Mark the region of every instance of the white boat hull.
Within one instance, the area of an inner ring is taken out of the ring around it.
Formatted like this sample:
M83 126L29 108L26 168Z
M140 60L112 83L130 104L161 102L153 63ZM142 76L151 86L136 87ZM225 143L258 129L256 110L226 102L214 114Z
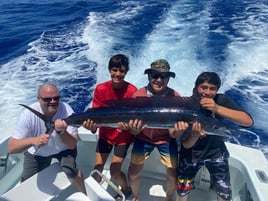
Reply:
M15 155L10 155L9 158L6 175L1 177L0 184L0 192L1 196L0 201L24 201L28 201L37 196L35 200L61 200L74 201L78 199L81 194L77 193L75 189L66 181L66 177L62 176L62 172L56 173L53 181L43 180L40 173L28 181L21 184L17 184L22 170L23 154L17 154ZM226 143L228 149L230 153L230 164L231 180L233 191L233 201L266 201L268 196L268 162L262 152L258 150L230 143ZM164 166L160 162L160 156L155 149L152 154L145 164L142 175L141 201L147 201L151 200L160 201L165 200L166 171ZM78 153L77 164L84 174L85 178L89 178L95 161L95 152L97 135L90 134L87 130L80 128L79 133ZM209 188L210 182L210 175L204 167L199 172L195 179L195 188L190 195L190 200L199 201L216 201L216 193ZM131 147L123 165L123 170L127 175L127 170L130 159ZM5 156L7 141L1 143L0 154ZM110 158L105 167L103 174L109 178L109 166ZM57 187L57 191L48 191L51 182L53 183L53 187ZM108 188L106 191L113 196L114 191ZM47 188L41 188L40 181L43 187L47 185ZM4 168L0 167L3 175ZM83 196L79 199L84 200ZM56 170L51 171L55 173Z

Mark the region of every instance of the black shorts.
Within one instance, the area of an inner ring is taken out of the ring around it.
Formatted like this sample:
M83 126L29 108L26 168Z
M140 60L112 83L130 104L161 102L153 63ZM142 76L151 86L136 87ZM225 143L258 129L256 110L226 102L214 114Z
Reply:
M113 146L114 146L114 155L121 158L125 158L126 154L127 156L127 151L130 145L131 144L122 145L113 145L108 143L108 142L101 138L99 138L96 149L96 152L106 154L110 154L112 150Z
M24 152L24 157L23 172L21 178L21 182L25 181L25 180L44 169L49 166L50 166L52 158L56 158L60 163L62 167L63 170L69 178L73 178L77 176L78 172L78 170L76 166L76 162L75 162L77 154L77 150L76 148L74 149L68 149L61 152L57 154L46 157L38 156L33 155L28 152Z
M177 171L178 175L177 186L177 191L180 196L185 196L190 193L190 192L194 187L194 178L201 167L205 165L207 168L210 174L211 178L211 186L217 193L217 195L226 200L231 200L232 196L232 192L231 188L230 179L229 166L228 159L223 157L220 157L214 160L204 160L206 161L201 160L196 162L193 162L191 158L184 158L180 157L179 163Z

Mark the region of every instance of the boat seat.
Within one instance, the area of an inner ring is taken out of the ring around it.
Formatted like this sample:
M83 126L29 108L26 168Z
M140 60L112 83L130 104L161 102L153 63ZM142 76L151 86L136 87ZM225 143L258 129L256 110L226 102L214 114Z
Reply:
M115 201L115 200L106 190L103 186L99 183L91 176L90 176L85 180L85 184L87 195L83 194L84 193L78 192L74 193L65 199L65 201Z
M84 193L80 192L75 192L77 193L74 193L68 197L67 198L65 201L92 201L88 198L90 197L87 197Z
M59 163L56 162L51 165L18 185L9 191L4 194L0 197L0 201L19 201L17 200L24 201L34 200L37 201L46 201L50 200L59 194L63 190L70 186L71 184L68 179L66 175L63 171Z
M99 183L95 180L93 176L94 174L98 174L102 179L102 184L106 184L109 186L116 192L122 196L122 200L124 201L125 199L125 197L121 190L112 182L104 175L97 170L93 170L90 175L86 180L85 178L85 184L87 195L90 199L90 201L113 201L115 200L107 190Z
M198 172L198 173L195 178L195 187L199 189L205 190L209 190L210 188L210 174L206 167L204 165Z

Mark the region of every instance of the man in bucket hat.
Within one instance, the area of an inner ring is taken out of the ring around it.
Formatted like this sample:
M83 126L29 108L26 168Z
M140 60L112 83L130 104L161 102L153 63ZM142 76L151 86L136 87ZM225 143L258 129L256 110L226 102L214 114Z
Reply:
M166 129L158 129L146 128L143 124L140 119L134 119L129 121L129 123L125 129L129 129L130 133L135 134L135 139L131 155L131 162L129 168L129 177L133 195L132 201L139 201L140 178L143 166L145 161L150 155L154 148L157 148L161 156L161 162L166 166L167 170L167 184L166 201L173 201L174 193L176 189L176 178L177 156L177 144L175 139L170 137L171 134L175 135L174 132L179 132L175 123L174 128ZM134 97L141 96L179 96L179 93L172 89L167 86L169 81L169 77L175 77L175 73L170 71L170 66L168 62L162 58L151 63L151 68L145 70L144 74L148 74L149 85L141 88L134 93Z
M155 73L159 73L163 75L175 78L175 74L174 72L170 72L170 66L168 62L164 59L160 59L158 60L157 60L151 63L151 68L145 70L144 73L145 74Z

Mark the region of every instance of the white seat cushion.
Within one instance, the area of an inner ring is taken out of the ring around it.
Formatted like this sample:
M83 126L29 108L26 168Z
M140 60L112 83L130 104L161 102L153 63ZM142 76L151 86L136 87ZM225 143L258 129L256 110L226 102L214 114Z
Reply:
M1 196L0 200L17 201L28 201L32 200L35 201L47 201L59 194L60 192L70 186L71 184L68 179L65 173L63 172L61 167L59 163L53 163L53 164L21 183L12 189Z

